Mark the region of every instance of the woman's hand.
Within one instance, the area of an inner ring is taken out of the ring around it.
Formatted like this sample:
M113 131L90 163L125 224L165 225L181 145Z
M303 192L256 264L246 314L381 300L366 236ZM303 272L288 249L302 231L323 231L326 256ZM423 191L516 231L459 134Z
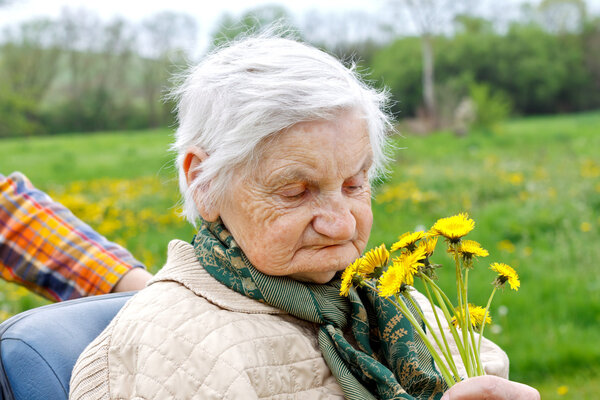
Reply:
M540 400L540 395L537 390L529 386L494 376L490 375L486 376L481 376L467 379L456 384L447 391L442 398L442 400Z

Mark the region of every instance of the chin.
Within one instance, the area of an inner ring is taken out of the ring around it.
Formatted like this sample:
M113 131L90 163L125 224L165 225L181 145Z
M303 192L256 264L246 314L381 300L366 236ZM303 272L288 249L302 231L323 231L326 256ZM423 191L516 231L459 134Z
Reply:
M298 281L309 283L321 284L325 284L329 282L335 277L336 271L329 271L325 272L309 272L294 274L289 275L289 277Z

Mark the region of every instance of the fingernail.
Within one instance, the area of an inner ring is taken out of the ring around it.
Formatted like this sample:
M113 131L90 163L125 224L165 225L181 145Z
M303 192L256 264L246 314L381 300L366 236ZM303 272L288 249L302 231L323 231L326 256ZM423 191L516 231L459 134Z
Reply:
M450 400L450 398L448 394L446 393L442 396L441 400Z

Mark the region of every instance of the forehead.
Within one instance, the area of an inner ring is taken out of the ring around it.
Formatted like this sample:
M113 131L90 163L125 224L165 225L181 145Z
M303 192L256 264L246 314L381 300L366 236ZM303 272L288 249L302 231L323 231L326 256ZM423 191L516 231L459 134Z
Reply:
M257 176L271 183L275 180L300 178L304 176L316 179L328 177L347 177L357 173L366 163L369 168L372 160L372 151L368 133L366 121L357 114L348 112L340 115L337 119L330 121L315 121L299 123L280 133L264 145L261 158L256 167Z

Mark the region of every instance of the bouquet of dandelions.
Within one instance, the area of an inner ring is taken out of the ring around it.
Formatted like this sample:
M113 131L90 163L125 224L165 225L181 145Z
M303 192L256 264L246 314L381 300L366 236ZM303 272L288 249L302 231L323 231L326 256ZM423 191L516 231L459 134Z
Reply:
M514 269L504 263L492 263L490 267L498 275L493 282L494 287L485 308L468 304L468 279L476 258L488 256L488 252L477 242L463 239L474 227L475 223L465 212L451 217L439 219L428 232L408 232L400 236L398 241L392 245L390 252L399 252L399 255L390 260L390 254L384 244L369 251L346 268L343 273L340 294L346 296L351 286L366 287L392 303L410 322L429 350L449 387L461 380L458 370L451 353L450 346L443 327L442 318L446 320L448 328L458 349L468 377L479 376L485 374L480 357L481 343L485 326L492 322L489 314L491 302L498 288L503 288L507 281L511 289L518 290L520 283L518 276ZM454 260L456 272L457 306L453 304L448 297L435 282L436 278L435 270L442 266L430 263L429 259L436 248L438 237L444 237L447 245L447 251ZM411 294L415 277L421 279L427 297L435 314L435 322L427 320ZM413 313L408 308L407 303L411 303L432 336L439 352L438 352ZM439 335L431 328L433 323L437 324ZM441 312L436 310L436 304ZM478 340L475 333L479 334Z

